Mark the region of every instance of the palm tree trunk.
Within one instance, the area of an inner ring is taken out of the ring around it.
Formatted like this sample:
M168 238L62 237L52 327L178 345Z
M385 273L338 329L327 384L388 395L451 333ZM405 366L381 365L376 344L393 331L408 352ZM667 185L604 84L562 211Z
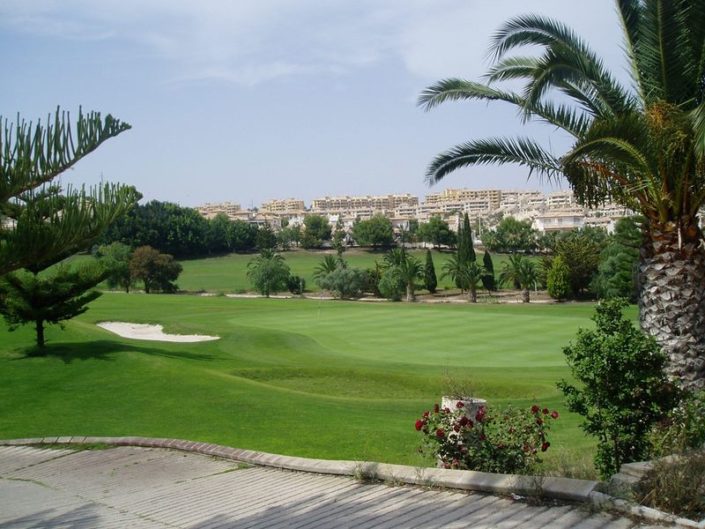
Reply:
M528 288L524 288L522 291L522 302L525 303L529 303L530 301L530 289Z
M407 284L406 289L406 300L407 302L411 302L415 301L415 297L414 290L412 285Z
M468 300L473 303L477 303L477 292L476 288L471 287L468 291Z
M670 360L668 368L669 374L679 378L683 387L693 389L705 387L705 248L701 245L701 232L694 222L682 229L680 237L677 227L672 223L650 228L646 235L644 245L641 250L641 260L639 270L640 294L639 298L640 320L642 329L655 338Z

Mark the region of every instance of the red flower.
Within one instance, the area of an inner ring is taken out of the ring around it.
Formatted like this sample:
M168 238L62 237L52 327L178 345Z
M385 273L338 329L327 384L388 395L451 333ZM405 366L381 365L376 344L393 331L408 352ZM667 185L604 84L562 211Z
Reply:
M436 431L436 436L439 438L444 438L445 436L445 432L442 428L438 428Z
M434 413L439 413L440 409L439 410L439 406L438 404L434 404Z
M464 403L461 401L457 401L456 406L456 408L460 409L464 407Z
M539 406L535 404L531 408L531 412L532 414L536 414L538 413L540 409Z
M429 411L425 411L423 415L424 418L428 418L430 414L429 415Z
M443 411L444 414L450 414L451 412L450 408L446 407L444 407L442 411Z
M423 428L424 424L424 421L420 420L417 420L415 423L415 428L418 432L419 431Z
M536 420L536 424L540 426L541 425L543 424L543 418L542 420L539 416Z
M559 416L558 412L554 410L554 411L551 412L551 416L553 419L557 419Z
M454 423L453 429L456 433L460 431L460 425L456 423L455 425Z
M545 443L544 441L541 447L541 451L544 452L550 447L550 444L547 440Z
M476 421L481 422L484 420L486 413L485 407L483 406L478 409L478 410L475 417Z
M548 408L543 408L542 412L544 415L548 415L549 413L549 412Z
M473 422L466 416L462 416L459 422L462 427L468 426L470 428L474 427L473 426Z

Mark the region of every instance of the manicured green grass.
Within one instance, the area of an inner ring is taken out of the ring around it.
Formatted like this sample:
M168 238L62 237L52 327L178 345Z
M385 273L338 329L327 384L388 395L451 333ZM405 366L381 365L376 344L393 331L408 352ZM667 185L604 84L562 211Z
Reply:
M446 391L449 378L494 403L539 404L559 409L562 416L555 428L552 444L565 447L571 455L590 453L592 444L577 427L578 418L566 412L554 383L568 374L561 351L580 326L590 326L591 305L444 305L297 300L234 299L218 297L152 295L112 293L99 298L86 314L68 323L64 332L50 328L46 356L31 356L32 329L26 328L10 333L0 326L0 401L2 405L1 438L58 435L136 435L186 438L285 454L336 459L360 459L413 464L421 463L415 449L419 440L413 421ZM217 334L222 340L190 344L147 342L123 339L93 325L104 320L161 323L171 332Z
M193 292L201 291L229 293L251 291L252 287L247 278L247 264L255 256L252 254L230 254L225 256L181 261L183 271L177 282L181 289ZM313 276L314 271L326 254L334 254L334 251L317 251L296 250L282 253L293 274L305 278L307 291L319 291ZM344 257L350 266L365 269L375 267L375 261L382 263L386 252L357 249L352 249L345 252ZM438 290L441 291L445 288L455 288L450 279L441 279L444 264L453 254L449 252L439 252L434 250L432 253L436 272L439 279ZM501 270L501 265L506 259L505 255L493 256L496 274ZM425 263L425 250L412 250L412 254ZM482 254L478 254L478 258L482 259Z

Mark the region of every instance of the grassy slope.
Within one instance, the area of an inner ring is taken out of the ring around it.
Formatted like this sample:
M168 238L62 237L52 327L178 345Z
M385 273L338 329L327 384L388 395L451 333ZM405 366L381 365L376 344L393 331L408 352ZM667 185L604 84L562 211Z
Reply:
M0 326L0 399L2 410L0 438L45 435L139 435L181 437L281 453L328 458L377 460L412 464L420 462L414 452L419 436L412 428L415 418L445 391L448 376L495 402L539 403L558 408L563 416L555 429L554 446L563 445L574 455L592 446L577 427L577 418L565 413L554 382L568 374L560 351L579 327L587 325L591 306L578 304L542 306L477 305L374 304L304 300L247 300L178 296L106 294L83 316L67 324L66 331L50 328L47 357L27 357L25 346L33 340L29 327L10 334ZM122 339L92 325L102 320L164 323L170 331L221 335L220 341L191 344L141 342Z
M248 262L253 258L253 254L231 254L221 257L180 261L184 269L178 281L179 287L187 291L243 292L252 289L246 275ZM307 251L300 250L282 253L293 274L298 275L306 280L307 291L319 290L313 278L313 273L325 254L335 252ZM366 269L374 267L375 261L383 262L385 252L377 252L354 249L347 251L344 255L350 266ZM438 290L443 290L444 286L451 288L454 284L448 279L440 280L443 270L443 264L453 253L433 251L434 266L439 280ZM492 256L497 275L501 269L501 264L506 260L506 256ZM425 250L415 250L411 252L425 264ZM482 259L482 254L478 254L478 259Z

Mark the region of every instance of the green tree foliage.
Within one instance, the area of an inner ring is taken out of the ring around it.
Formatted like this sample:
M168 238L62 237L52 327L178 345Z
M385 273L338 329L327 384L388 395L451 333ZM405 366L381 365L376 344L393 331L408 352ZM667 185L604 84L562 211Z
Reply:
M438 249L442 246L453 247L456 243L457 237L450 228L447 222L439 216L432 216L427 223L420 224L417 231L418 239L424 242L431 243L434 247Z
M494 252L505 253L530 253L536 250L537 246L537 231L531 227L531 221L520 221L510 216L502 218L494 231L486 231L483 236L483 242L486 248Z
M257 249L261 252L265 250L274 250L277 245L277 236L269 225L265 225L257 229L256 241L256 245Z
M127 212L134 202L136 193L133 188L107 184L88 190L68 187L63 193L58 186L50 185L53 180L96 149L104 142L129 129L129 125L118 120L109 115L102 119L100 113L83 114L80 109L74 132L68 113L57 110L56 114L47 118L46 124L39 120L34 124L19 119L15 125L0 117L0 275L24 267L32 266L36 270L41 270L93 244L111 223Z
M174 283L182 271L182 266L174 260L173 256L161 253L156 249L149 246L142 246L134 249L129 265L130 271L133 281L142 281L144 285L144 289L147 294L155 291L159 291L167 293L177 292L178 286Z
M642 245L640 253L640 321L643 329L658 340L671 359L667 368L687 386L705 387L705 319L702 315L705 304L705 247L698 217L705 202L705 103L703 83L705 76L705 0L620 0L616 2L629 78L623 83L610 73L588 44L563 23L540 15L523 15L508 20L494 35L491 47L492 64L483 83L456 79L445 79L424 90L418 103L428 110L447 101L502 101L517 108L523 122L540 121L568 135L572 141L565 152L555 152L529 137L472 139L438 155L428 167L427 180L433 184L457 169L488 164L517 164L526 167L532 175L552 181L565 177L581 205L591 206L610 200L644 216Z
M503 267L499 277L500 282L511 285L517 285L522 291L522 301L526 303L530 302L530 289L535 285L538 276L535 265L530 259L519 254L510 255L507 261L503 263Z
M468 263L476 261L476 257L471 227L468 215L465 213L463 218L463 222L457 234L457 256L459 261L463 263Z
M601 250L604 246L604 242L599 244L591 235L580 230L576 230L559 239L556 248L556 255L561 257L569 271L570 297L579 297L586 294L597 272Z
M478 284L481 283L483 277L486 273L485 269L475 261L463 263L459 261L457 254L446 261L443 266L443 271L442 278L449 277L457 284L463 285L464 290L468 292L468 299L473 303L477 303L477 292Z
M485 272L482 277L482 283L484 288L489 292L493 292L497 290L493 261L489 251L487 249L483 256L483 265Z
M347 235L345 231L343 222L341 216L339 216L336 222L335 229L333 233L333 245L335 249L338 256L342 256L346 249L347 241Z
M338 268L347 268L347 262L343 258L330 255L325 255L322 260L314 269L313 276L316 281L321 279Z
M209 221L200 215L195 209L183 207L172 203L153 200L144 205L138 205L110 228L103 239L106 243L118 241L135 247L144 246L150 246L160 251L174 256L178 258L202 256L207 254L210 228Z
M237 219L232 222L231 229L231 244L230 249L234 252L248 252L253 251L256 247L256 242L258 227L245 221Z
M568 299L572 291L570 281L570 269L561 255L557 255L552 261L551 267L547 274L547 287L548 293L553 299L562 300Z
M427 249L424 270L424 287L432 294L436 293L437 283L437 278L434 264L432 256L430 249Z
M207 251L211 254L222 254L231 251L232 245L232 222L225 213L219 213L208 221L208 226L206 234L206 243Z
M300 226L296 225L297 226L285 226L278 232L277 237L277 241L279 246L284 250L288 250L292 245L298 247L301 240L301 230Z
M61 323L87 311L87 304L101 295L99 291L91 290L106 277L107 270L95 262L80 265L72 269L67 266L60 265L41 274L22 271L7 274L0 278L0 311L12 331L21 325L34 324L35 328L37 345L41 350L45 345L45 325Z
M604 249L601 254L597 274L593 283L592 288L599 298L606 299L620 297L628 299L632 302L636 301L638 292L637 283L639 252L643 237L640 227L639 218L629 217L618 220L615 226L615 232L611 241Z
M269 299L270 294L288 289L288 282L290 275L290 270L283 256L270 250L265 250L248 263L248 267L247 276L257 291Z
M358 245L363 246L370 246L374 248L388 248L394 245L394 235L391 220L384 215L378 214L367 220L358 221L353 225L352 234L353 238Z
M321 248L325 242L330 240L332 230L327 218L323 216L314 214L304 216L304 229L301 243L303 247L308 249L315 248Z
M108 287L113 288L119 287L129 293L133 280L130 270L130 262L132 255L132 248L127 245L117 242L106 245L102 245L97 248L95 254L99 261L106 271L106 280Z
M650 445L648 435L652 427L677 405L680 393L668 381L664 371L667 358L659 349L655 341L636 328L623 314L624 300L616 299L602 302L597 306L593 319L596 325L595 330L580 330L575 343L565 348L564 353L574 378L579 382L579 386L563 381L557 385L565 395L569 409L583 416L582 429L598 439L595 464L604 479L618 471L623 463L646 460L649 456Z
M419 260L408 254L404 248L392 248L385 256L384 260L385 264L385 271L390 270L394 270L394 274L398 276L404 284L406 292L406 301L410 302L415 301L416 279L423 279L423 266Z
M391 301L400 301L406 292L406 284L400 273L399 269L395 267L387 267L382 270L379 280L378 287L381 296Z

